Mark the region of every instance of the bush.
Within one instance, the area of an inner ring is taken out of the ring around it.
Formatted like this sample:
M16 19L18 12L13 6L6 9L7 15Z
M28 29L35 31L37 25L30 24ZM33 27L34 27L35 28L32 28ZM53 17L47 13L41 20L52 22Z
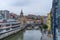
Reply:
M45 23L43 26L43 29L47 29L48 27Z

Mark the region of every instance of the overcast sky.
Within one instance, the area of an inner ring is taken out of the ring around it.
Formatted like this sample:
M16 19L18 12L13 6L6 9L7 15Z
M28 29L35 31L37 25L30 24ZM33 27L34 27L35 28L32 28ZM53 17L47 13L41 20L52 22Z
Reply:
M24 15L32 14L37 15L47 15L47 13L49 13L52 6L52 0L0 0L0 10L9 10L11 12L15 13L19 15L21 10L22 9L24 13Z

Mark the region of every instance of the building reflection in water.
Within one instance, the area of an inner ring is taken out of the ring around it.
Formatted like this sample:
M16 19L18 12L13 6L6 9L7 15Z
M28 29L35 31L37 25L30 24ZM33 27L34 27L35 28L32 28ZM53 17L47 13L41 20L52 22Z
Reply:
M23 40L25 30L21 31L20 32L8 37L3 40Z

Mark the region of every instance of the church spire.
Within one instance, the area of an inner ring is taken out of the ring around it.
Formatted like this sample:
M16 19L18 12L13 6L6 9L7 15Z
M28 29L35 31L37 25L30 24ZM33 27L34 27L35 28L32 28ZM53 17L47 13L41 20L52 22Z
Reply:
M20 17L23 17L23 11L21 9Z

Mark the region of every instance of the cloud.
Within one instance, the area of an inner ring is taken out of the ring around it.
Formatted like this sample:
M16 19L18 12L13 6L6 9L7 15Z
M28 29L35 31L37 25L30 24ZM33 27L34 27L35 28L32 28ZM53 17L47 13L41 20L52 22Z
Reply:
M15 2L15 0L10 4L13 6L25 6L29 5L30 1L28 0L16 0Z
M5 10L6 9L19 15L21 9L22 9L25 15L31 14L40 15L47 15L47 13L49 13L52 6L52 0L0 0L0 10L4 9Z

